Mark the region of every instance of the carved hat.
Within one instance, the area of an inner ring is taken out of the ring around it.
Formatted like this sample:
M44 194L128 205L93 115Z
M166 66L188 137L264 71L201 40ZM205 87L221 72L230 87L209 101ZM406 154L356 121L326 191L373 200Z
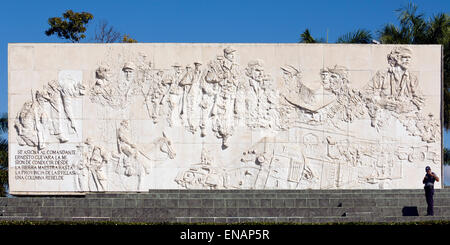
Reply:
M124 65L122 70L131 69L131 70L135 70L136 68L136 67L133 62L126 62Z
M248 66L253 68L254 67L260 67L262 70L264 63L262 60L256 59L257 60L253 60L248 63Z
M284 71L285 71L294 75L300 72L299 71L299 70L290 65L286 65L279 67Z
M411 56L412 54L412 53L411 49L410 49L406 47L398 47L394 49L393 52L400 53L398 54L405 55L405 54Z
M177 62L176 62L171 66L174 67L181 67L181 65Z
M348 79L348 69L346 67L338 65L335 65L335 66L331 68L329 66L328 70L329 72L339 75L343 78Z
M235 52L236 50L230 47L228 47L224 49L224 53L227 54L229 54Z

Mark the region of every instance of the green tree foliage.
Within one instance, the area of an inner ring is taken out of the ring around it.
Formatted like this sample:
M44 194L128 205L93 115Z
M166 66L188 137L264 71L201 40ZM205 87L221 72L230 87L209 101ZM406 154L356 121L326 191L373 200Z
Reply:
M130 37L129 36L128 34L124 34L123 38L122 39L122 43L137 43L138 41Z
M5 188L8 183L8 144L7 140L0 136L0 196L5 196L6 194L6 188ZM7 115L5 112L0 118L0 134L7 133L8 129L8 120Z
M315 43L317 42L312 36L310 33L309 29L306 29L300 36L300 43Z
M47 19L50 26L50 28L44 32L48 36L56 34L60 38L68 39L73 42L78 42L82 39L86 37L85 33L88 22L93 19L93 15L87 12L76 13L71 10L67 10L63 15L63 17L55 17Z
M323 43L326 41L322 38L318 39L313 38L308 28L300 35L300 39L299 43Z
M372 35L370 31L363 29L358 29L358 30L354 32L350 32L346 34L339 37L337 41L337 43L358 43L367 44L372 42Z
M450 165L450 150L448 148L444 148L443 153L443 155L444 165Z

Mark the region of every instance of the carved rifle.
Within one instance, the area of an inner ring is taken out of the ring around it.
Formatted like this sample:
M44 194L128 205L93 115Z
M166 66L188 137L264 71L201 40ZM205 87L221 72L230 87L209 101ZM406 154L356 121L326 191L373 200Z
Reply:
M144 91L143 87L141 85L141 91L144 97L145 103L147 110L148 113L150 118L152 117L148 103L148 97L151 89L149 87L149 90L147 94Z

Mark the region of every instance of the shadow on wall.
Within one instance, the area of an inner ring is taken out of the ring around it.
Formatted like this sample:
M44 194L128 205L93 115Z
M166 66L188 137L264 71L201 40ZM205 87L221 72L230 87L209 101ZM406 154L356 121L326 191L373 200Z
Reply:
M418 211L417 206L405 206L404 208L403 206L402 212L402 216L419 216L419 215Z

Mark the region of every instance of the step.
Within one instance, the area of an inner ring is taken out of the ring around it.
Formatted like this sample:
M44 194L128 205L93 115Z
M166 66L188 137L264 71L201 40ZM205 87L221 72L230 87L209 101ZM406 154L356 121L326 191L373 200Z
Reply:
M228 217L183 217L164 219L154 219L150 220L143 218L132 218L118 217L114 218L100 217L75 217L71 218L51 217L52 218L44 217L16 217L18 216L4 217L0 216L0 221L69 221L67 222L76 221L90 222L99 221L135 222L144 222L161 223L165 222L180 223L225 223L229 224L233 223L254 222L286 223L284 222L293 223L315 224L320 223L347 223L352 222L379 223L404 222L440 221L450 221L450 216L428 216L402 217L394 216L377 218L369 217L338 217L334 216L328 217L314 217L310 218L302 217Z
M274 192L270 191L264 192L241 192L243 191L235 192L224 191L200 192L165 192L143 193L128 194L112 193L94 193L86 195L86 198L112 198L135 199L141 199L152 198L154 199L163 198L161 199L170 198L184 199L189 198L211 198L232 199L236 199L240 198L244 199L259 198L309 198L313 199L330 198L410 198L412 197L417 198L424 197L424 190L413 192L377 192L379 193L361 192L352 193L344 192L329 193L317 192L315 193L299 191L295 192ZM436 190L435 196L446 197L450 198L450 192L437 192Z
M247 199L235 198L231 199L211 198L187 198L183 199L173 198L162 198L158 199L150 198L139 198L141 199L123 198L50 198L0 198L1 202L0 207L5 206L34 207L124 207L341 207L364 206L409 206L426 205L425 197L415 198L409 198L294 198L277 198ZM450 206L450 198L438 197L434 197L435 205L446 206Z

